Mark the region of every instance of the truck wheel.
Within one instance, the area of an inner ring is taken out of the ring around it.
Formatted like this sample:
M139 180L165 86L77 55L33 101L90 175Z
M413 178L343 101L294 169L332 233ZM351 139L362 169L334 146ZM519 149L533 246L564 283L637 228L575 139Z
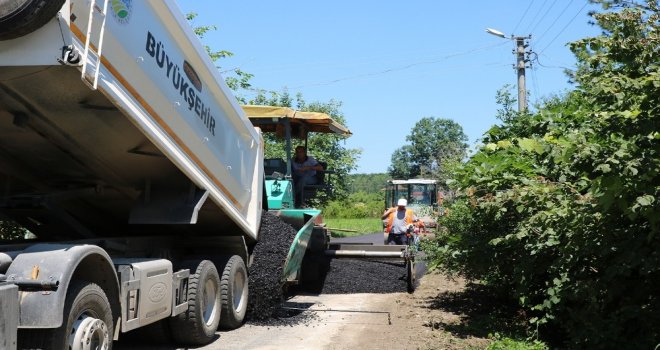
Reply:
M70 285L67 294L64 309L64 318L62 326L55 329L26 331L20 334L19 348L58 349L69 349L73 350L92 349L108 350L112 348L113 320L110 304L104 291L96 284L84 281L77 281Z
M248 276L246 267L241 257L234 255L228 261L225 265L221 279L220 286L222 305L222 309L220 321L220 327L224 329L234 329L240 327L245 317L247 309L248 289Z
M0 0L0 40L8 40L17 38L28 34L36 30L44 25L54 17L64 4L65 0Z
M213 339L220 320L221 307L220 290L220 279L216 267L211 261L203 260L190 268L191 274L189 278L187 295L188 305L188 310L170 319L173 338L179 343L193 345L203 345L211 342Z
M415 264L414 260L410 259L406 261L406 269L407 275L406 279L407 285L407 292L409 293L413 293L415 289L416 278L415 274L416 274Z

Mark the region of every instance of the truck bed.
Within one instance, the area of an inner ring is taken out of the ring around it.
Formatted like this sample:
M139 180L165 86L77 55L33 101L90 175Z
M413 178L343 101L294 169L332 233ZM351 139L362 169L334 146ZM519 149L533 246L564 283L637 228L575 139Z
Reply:
M103 20L100 7L95 9L88 58L77 63L61 64L62 46L71 46L82 56L85 50L89 5L86 1L67 1L59 16L37 31L18 39L0 42L0 202L0 220L3 215L21 223L40 238L51 239L155 234L192 235L243 235L256 240L262 204L262 170L263 149L261 136L247 120L200 43L172 1L136 1L120 16L110 7L106 15L103 43L98 40ZM88 74L87 81L93 81L93 72L100 70L96 90L80 78L83 65ZM100 59L97 54L99 46L103 52Z

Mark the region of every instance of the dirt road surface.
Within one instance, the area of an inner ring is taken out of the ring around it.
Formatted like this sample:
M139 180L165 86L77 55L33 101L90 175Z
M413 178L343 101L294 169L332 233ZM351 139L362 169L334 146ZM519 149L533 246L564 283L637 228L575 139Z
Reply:
M477 349L485 347L488 343L485 335L475 336L468 333L454 331L453 328L460 329L463 316L459 309L444 305L438 297L459 292L464 288L464 282L460 280L452 280L438 274L430 274L423 277L419 286L413 294L404 293L376 294L370 293L342 294L300 295L287 301L284 306L307 309L303 314L311 315L297 325L257 325L247 324L236 330L217 332L218 338L211 344L204 347L190 349L218 350L225 349L253 349L257 350L284 349L446 349ZM162 350L179 349L174 346L137 346L122 342L114 349L139 349Z
M410 294L404 291L393 293L383 292L391 290L392 276L382 276L383 290L375 290L371 293L297 295L284 303L281 308L288 313L286 317L263 324L248 323L235 330L217 332L217 338L213 343L203 347L189 349L219 350L224 349L268 350L273 349L325 349L329 350L340 349L477 349L485 347L488 343L485 335L466 332L463 323L466 311L454 297L461 294L465 287L465 281L451 279L439 274L426 274L420 281L414 293ZM147 349L160 350L179 349L174 346L139 346L124 341L116 344L115 349Z
M219 333L219 340L201 349L301 349L441 349L455 349L480 348L486 346L488 341L482 338L458 337L441 329L435 329L441 325L458 324L461 320L460 315L432 307L432 300L440 293L456 291L462 288L462 281L451 281L440 275L428 275L422 279L420 286L414 294L403 293L381 294L364 293L356 294L336 294L298 296L288 301L285 306L307 308L309 313L315 315L314 319L294 326L263 326L247 325L233 331Z

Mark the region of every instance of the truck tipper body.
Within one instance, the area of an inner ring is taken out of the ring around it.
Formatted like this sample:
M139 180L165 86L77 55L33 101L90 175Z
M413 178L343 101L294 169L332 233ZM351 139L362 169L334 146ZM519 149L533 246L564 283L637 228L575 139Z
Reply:
M240 326L247 306L247 272L252 248L257 241L262 212L266 206L263 189L263 139L246 117L174 1L82 0L52 1L15 1L0 11L0 221L12 220L28 230L32 238L0 241L0 298L4 311L0 318L0 348L62 348L81 349L91 342L108 349L121 333L158 322L169 322L175 340L189 344L203 344L212 340L218 324L227 328ZM284 278L293 280L300 266L300 255L293 247ZM312 228L303 222L299 245L304 250Z

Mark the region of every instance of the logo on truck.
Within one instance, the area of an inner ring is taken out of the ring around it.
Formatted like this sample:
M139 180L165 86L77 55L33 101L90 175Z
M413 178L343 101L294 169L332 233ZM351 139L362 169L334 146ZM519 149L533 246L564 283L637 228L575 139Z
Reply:
M158 282L151 287L148 293L148 299L154 303L157 303L164 299L165 296L167 291L167 288L165 284L161 282Z
M215 119L211 113L211 107L203 100L201 95L202 87L202 83L197 74L189 63L184 60L182 64L183 68L172 60L165 50L165 46L161 41L157 41L153 34L148 31L147 34L145 50L150 56L155 59L157 65L172 85L173 89L179 93L184 100L189 110L195 113L201 122L214 137L216 123Z
M111 12L114 18L121 24L126 24L130 21L132 5L132 0L111 0L110 7L111 5Z

